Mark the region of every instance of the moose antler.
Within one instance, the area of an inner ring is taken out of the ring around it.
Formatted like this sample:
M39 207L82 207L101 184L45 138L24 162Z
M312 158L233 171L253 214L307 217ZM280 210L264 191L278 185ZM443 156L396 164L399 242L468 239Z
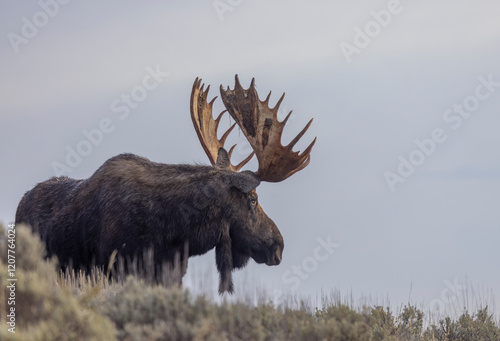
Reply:
M281 145L281 138L284 127L292 112L292 110L281 123L277 118L279 107L284 97L284 92L273 109L269 108L269 100L271 92L264 101L260 101L255 86L255 82L253 78L248 90L243 89L236 74L234 90L220 88L221 97L227 110L239 126L256 154L259 165L257 174L261 181L280 182L306 167L310 161L310 153L316 141L316 137L312 142L301 154L292 150L294 146L304 134L312 123L312 118L302 131L286 146Z
M212 116L212 109L213 103L217 97L214 97L211 102L207 102L207 98L210 87L209 85L205 91L203 91L204 85L203 83L200 88L201 79L196 78L192 90L190 104L192 121L201 144L206 153L209 158L212 165L216 164L219 148L223 148L227 137L233 129L236 124L235 122L223 135L219 140L217 137L217 130L221 119L226 110L222 111L216 119L214 120ZM230 169L236 172L238 171L253 157L254 153L252 152L248 157L235 166L230 163ZM231 147L228 154L230 158L236 144Z

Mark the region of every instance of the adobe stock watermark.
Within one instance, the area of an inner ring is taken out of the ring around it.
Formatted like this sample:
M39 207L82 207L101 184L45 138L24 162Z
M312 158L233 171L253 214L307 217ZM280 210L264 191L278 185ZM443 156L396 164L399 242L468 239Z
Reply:
M432 300L430 303L430 311L437 311L441 313L445 313L447 308L451 306L458 307L462 303L465 296L466 290L466 286L455 278L453 283L448 280L444 280L445 288L441 289L440 297Z
M451 108L445 110L442 114L442 119L445 124L443 127L436 127L425 139L414 139L415 148L406 156L398 155L398 164L395 171L385 171L383 175L386 182L392 193L396 190L396 185L405 183L406 179L413 174L418 167L422 166L427 159L436 152L437 146L447 141L448 137L447 129L454 131L458 130L462 126L463 122L472 116L480 107L482 102L489 99L496 90L500 86L500 82L493 79L493 75L490 73L487 77L479 76L478 81L473 93L465 98L459 103L454 103Z
M225 13L230 13L234 12L236 8L240 6L242 4L243 0L213 0L212 4L218 16L220 21L223 21L225 18Z
M68 4L71 0L42 0L38 1L39 8L41 9L30 16L23 16L21 19L22 24L19 33L11 32L13 31L7 33L7 37L15 54L19 53L21 45L25 45L39 34L40 30L44 28L50 21L53 18L58 14L62 6Z
M283 272L281 279L284 284L288 285L289 289L293 291L298 290L303 282L309 279L312 274L318 270L320 264L326 262L340 246L340 244L333 242L330 234L325 238L316 237L317 245L309 256L305 257L300 263L292 265L289 269ZM285 296L285 294L281 289L276 289L272 291L273 304L279 305Z
M115 130L116 126L114 122L117 118L122 121L128 118L133 109L137 108L141 102L146 100L149 92L157 88L169 74L161 70L158 64L154 68L150 66L145 66L146 74L143 78L141 84L135 86L128 92L122 94L111 102L110 107L111 112L119 115L112 118L108 117L102 118L96 127L90 130L84 129L81 131L83 138L73 147L68 144L65 148L66 152L65 163L55 161L51 165L56 176L68 175L77 167L81 164L85 157L89 156L95 148L99 146L104 141L105 135L109 134Z
M7 331L15 334L16 330L16 316L19 312L16 309L16 285L17 281L16 266L16 233L15 224L9 224L7 231L7 266L8 264L7 273L7 283L6 288L8 289L7 302L8 307L6 317L8 327Z
M356 25L353 29L355 34L352 43L353 44L343 41L338 45L345 58L348 63L352 62L353 55L359 55L362 51L364 49L370 45L373 40L381 34L382 30L388 27L392 21L394 16L400 14L405 9L399 0L389 0L387 4L386 9L382 9L378 11L373 10L369 12L373 20L368 21L362 28Z

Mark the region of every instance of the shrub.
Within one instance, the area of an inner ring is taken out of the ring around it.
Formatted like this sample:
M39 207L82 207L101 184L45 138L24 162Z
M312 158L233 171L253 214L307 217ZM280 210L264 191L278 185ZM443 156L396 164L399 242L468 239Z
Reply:
M399 314L394 315L389 308L381 306L354 308L338 299L325 301L323 307L313 313L302 301L300 308L280 307L264 302L257 305L241 302L225 302L217 304L203 296L195 297L182 288L152 284L147 275L142 278L131 276L118 280L108 280L108 276L97 268L89 275L73 272L58 274L56 270L56 260L43 260L44 249L40 239L24 226L16 226L16 254L16 334L11 333L6 329L5 312L7 308L7 243L4 229L0 227L0 302L1 317L0 340L241 340L327 340L388 341L410 340L419 341L465 341L500 340L500 327L486 307L471 315L466 311L455 321L448 317L424 329L423 312L410 304L403 306Z
M0 291L0 304L2 311L2 318L0 332L0 339L5 340L78 340L111 340L115 339L112 324L108 319L85 306L70 291L62 289L58 283L54 260L47 261L43 259L44 251L43 245L39 239L33 236L27 227L20 225L16 227L15 255L16 263L15 275L16 280L15 303L16 321L15 334L8 331L4 319L6 297L9 293L5 283L7 283L7 243L4 229L0 226L0 231L3 235L0 239L0 281L2 285Z
M463 341L500 340L500 328L494 321L492 315L488 313L488 309L487 305L484 309L479 309L475 316L471 316L468 312L464 312L457 321L453 321L448 317L447 317L439 322L439 326L432 326L427 329L424 335L428 339L434 338L440 341Z

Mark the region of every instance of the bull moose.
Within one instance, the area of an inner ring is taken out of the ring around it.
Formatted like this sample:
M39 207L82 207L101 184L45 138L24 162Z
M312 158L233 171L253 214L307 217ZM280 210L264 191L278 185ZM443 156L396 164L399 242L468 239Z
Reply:
M110 158L89 179L77 180L66 177L54 177L38 184L24 195L17 208L16 223L28 223L45 243L48 257L56 255L63 270L69 267L89 271L94 266L106 267L115 254L130 259L151 248L155 264L173 264L176 257L187 264L187 257L203 254L215 247L216 263L220 278L219 293L233 293L232 270L244 267L250 258L267 265L277 265L281 262L284 243L282 236L276 225L265 213L258 203L256 189L261 181L280 182L306 167L310 161L310 154L316 139L301 153L291 150L310 126L312 119L286 147L281 144L282 131L291 113L281 122L276 118L284 93L273 109L268 106L271 92L263 102L259 99L253 78L249 89L243 89L236 74L234 90L220 88L222 101L235 123L218 139L217 129L225 110L214 120L212 114L214 100L207 102L210 85L205 89L198 77L193 84L190 102L191 116L198 138L212 165L173 165L153 162L145 158L131 154L123 154ZM237 123L254 151L236 166L229 161L235 145L227 152L223 144ZM255 154L258 160L257 172L240 170Z

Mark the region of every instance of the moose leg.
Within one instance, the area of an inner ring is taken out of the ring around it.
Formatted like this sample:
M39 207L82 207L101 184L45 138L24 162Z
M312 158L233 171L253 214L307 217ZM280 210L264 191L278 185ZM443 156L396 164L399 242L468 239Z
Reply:
M219 290L219 294L223 294L224 292L233 293L234 290L231 272L233 268L232 256L231 241L229 234L229 225L224 230L222 237L219 243L216 247L216 263L220 276Z

